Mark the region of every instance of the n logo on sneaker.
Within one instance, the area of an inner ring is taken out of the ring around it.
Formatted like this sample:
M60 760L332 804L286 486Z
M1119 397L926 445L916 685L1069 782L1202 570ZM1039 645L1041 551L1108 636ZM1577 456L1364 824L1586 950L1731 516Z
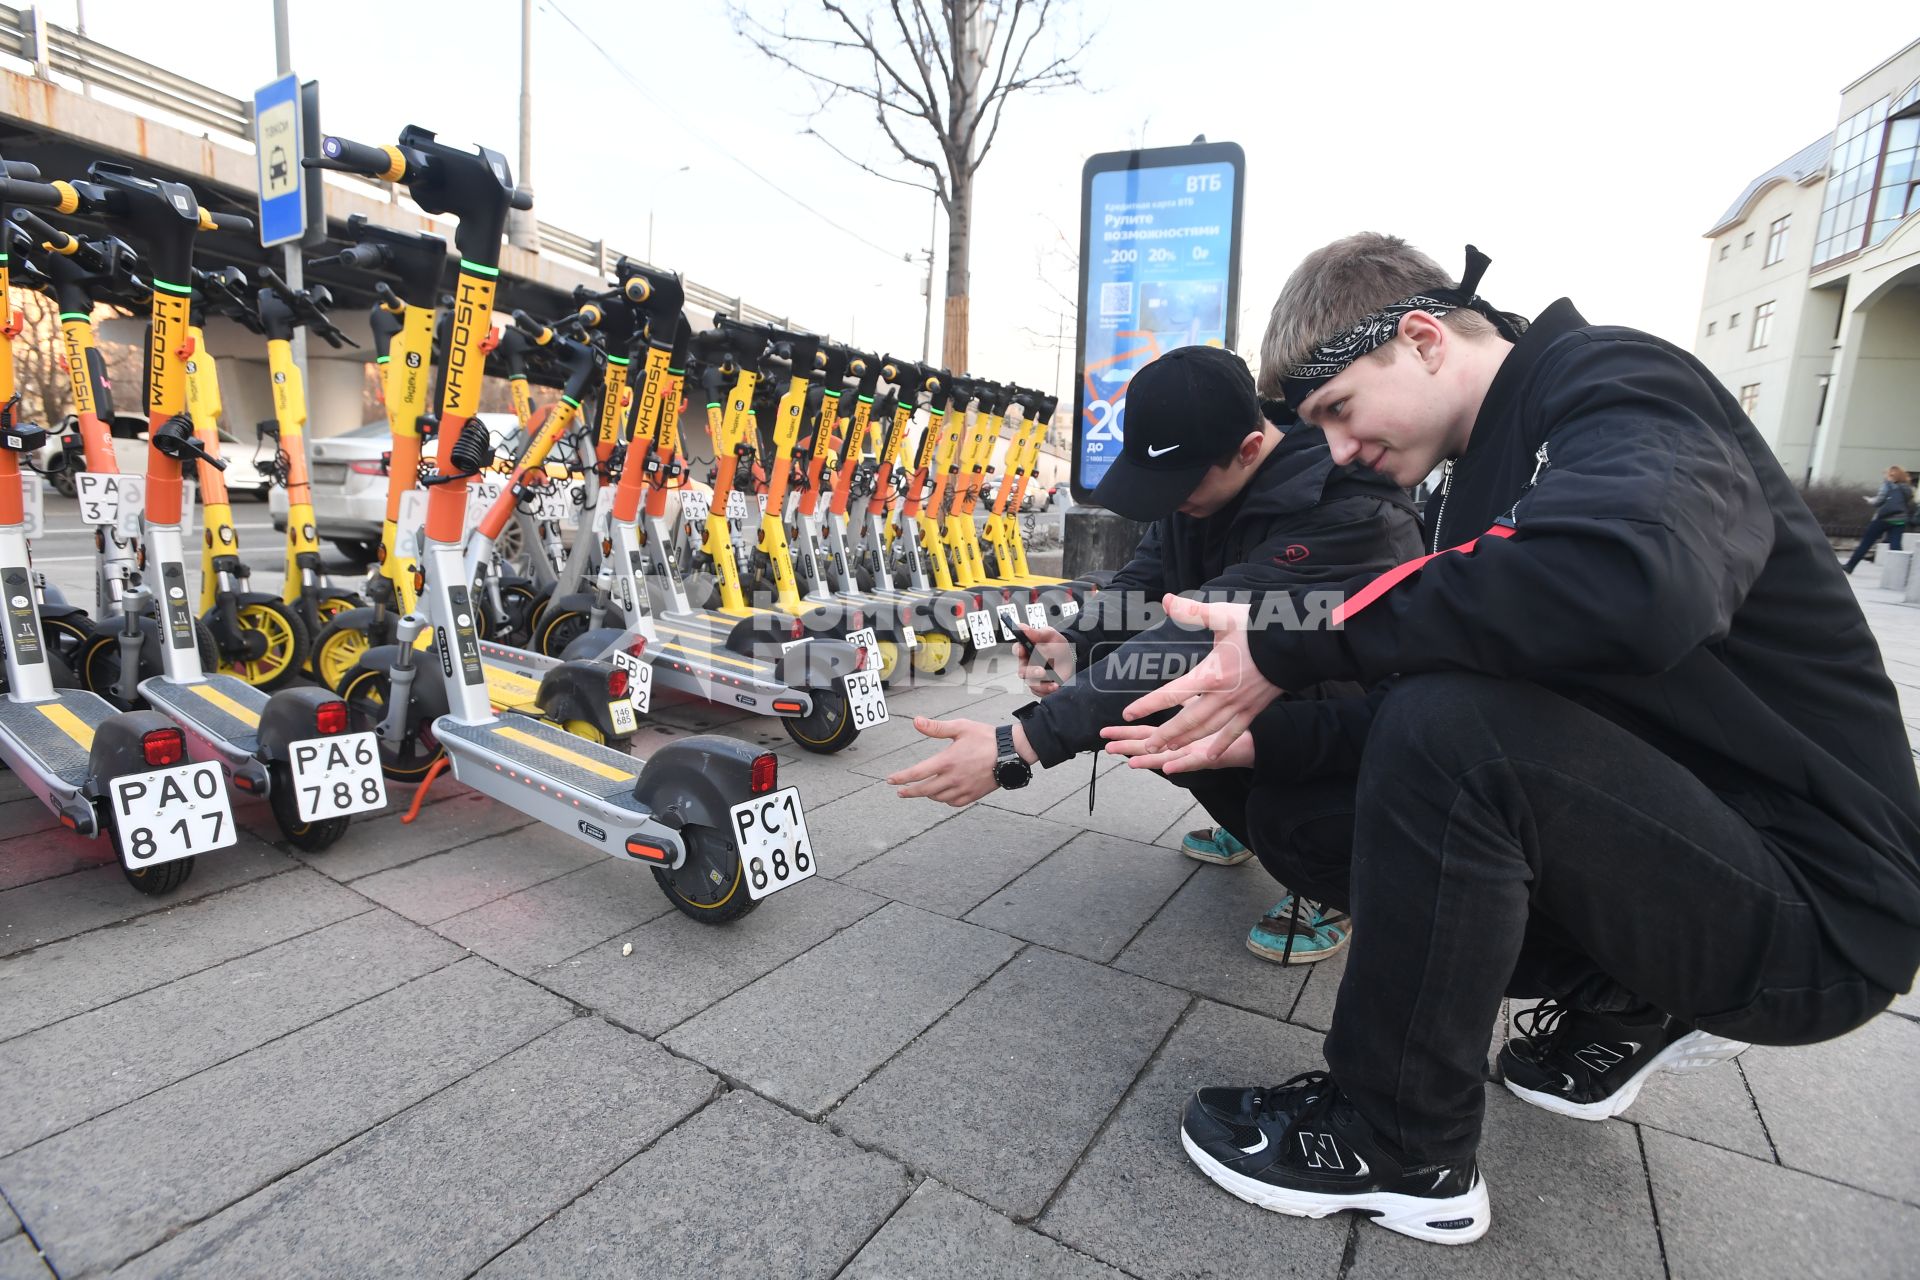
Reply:
M1622 1053L1616 1047L1592 1043L1574 1053L1574 1058L1597 1074L1604 1074L1631 1054L1638 1052L1641 1046L1634 1042L1626 1042L1626 1052Z
M1298 1136L1309 1169L1331 1168L1344 1171L1346 1167L1332 1135L1323 1133L1301 1132Z

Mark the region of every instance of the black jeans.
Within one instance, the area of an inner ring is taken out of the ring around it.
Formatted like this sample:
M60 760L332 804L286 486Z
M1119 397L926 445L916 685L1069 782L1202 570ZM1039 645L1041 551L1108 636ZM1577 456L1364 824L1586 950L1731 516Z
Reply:
M1354 932L1325 1054L1334 1077L1379 1134L1411 1157L1442 1162L1464 1159L1477 1148L1483 1112L1486 1049L1503 996L1561 996L1589 1009L1625 1009L1647 1003L1730 1038L1776 1044L1811 1043L1851 1030L1891 1002L1828 945L1776 852L1688 769L1601 715L1537 686L1469 674L1440 674L1399 680L1370 729L1357 778L1256 788L1246 805L1251 844L1274 877L1296 891L1352 911Z
M1877 516L1868 524L1852 554L1844 566L1849 573L1864 559L1884 532L1891 550L1901 550L1905 528L1905 523L1891 524Z

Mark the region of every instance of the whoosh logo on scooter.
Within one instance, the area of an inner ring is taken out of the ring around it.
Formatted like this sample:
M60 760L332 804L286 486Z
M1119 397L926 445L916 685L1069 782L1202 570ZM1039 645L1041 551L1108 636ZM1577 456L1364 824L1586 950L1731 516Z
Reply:
M495 284L462 271L457 287L446 384L446 414L470 417L479 413L483 356L479 349L491 322Z
M87 322L76 321L63 324L62 329L71 386L74 399L76 417L96 412L88 361L86 355L87 345L83 340Z
M189 300L184 296L155 290L152 301L148 383L150 410L171 415L180 413L185 407L185 361L178 355L187 331Z

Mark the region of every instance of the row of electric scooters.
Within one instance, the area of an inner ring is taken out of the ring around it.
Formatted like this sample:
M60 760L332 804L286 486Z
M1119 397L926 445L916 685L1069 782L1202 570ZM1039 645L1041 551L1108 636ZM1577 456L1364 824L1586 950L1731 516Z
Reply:
M445 241L354 221L332 268L365 273L381 300L371 320L392 439L382 552L363 596L330 586L321 571L304 447L305 401L290 342L300 327L338 346L326 292L193 265L199 232L251 230L246 218L206 213L188 188L101 162L82 181L43 183L29 165L6 165L7 242L0 282L44 290L57 300L87 471L76 477L83 521L95 527L97 598L92 615L58 598L29 563L19 459L39 453L45 432L14 420L11 322L0 339L0 566L9 612L0 756L70 829L113 836L132 884L158 894L184 881L197 855L235 842L229 787L264 798L288 842L315 851L338 840L353 813L384 807L387 777L420 783L410 820L439 770L605 852L650 867L674 905L698 920L730 920L815 869L796 789L777 787L777 757L721 736L675 740L641 762L625 748L654 685L777 717L810 750L837 751L885 714L883 680L903 667L932 673L1012 636L1013 623L1071 616L1090 587L1028 575L1016 517L1051 403L835 346L813 336L731 323L693 334L676 277L624 262L612 289L583 295L563 320L492 325L506 211L526 204L497 152L452 149L412 126L391 147L329 139L319 164L403 184L423 209L454 219L458 269L449 294ZM286 577L280 594L250 591L220 476L218 379L199 327L217 315L266 337L274 396L275 475L288 489ZM146 475L117 474L91 317L101 303L149 313ZM503 463L476 412L487 371L507 377L527 436L524 451ZM691 486L677 434L683 392L701 390L717 457L710 491ZM183 464L197 464L205 512L199 609L189 603L182 536ZM1005 424L1015 428L983 547L973 522L986 462ZM902 457L917 407L925 424L910 476ZM549 409L531 413L530 382L558 392ZM761 505L756 538L742 538L750 497Z

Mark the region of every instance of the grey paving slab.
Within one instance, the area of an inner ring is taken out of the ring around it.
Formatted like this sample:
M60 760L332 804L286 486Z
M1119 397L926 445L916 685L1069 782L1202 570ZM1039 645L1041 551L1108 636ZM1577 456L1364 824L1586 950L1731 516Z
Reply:
M368 1275L464 1275L474 1271L713 1096L714 1078L642 1039L594 1019L574 1019L136 1260L120 1274L131 1276L210 1275L338 1276L345 1271Z
M1659 1074L1649 1079L1624 1119L1734 1150L1759 1159L1772 1161L1773 1149L1739 1066L1725 1065L1686 1075Z
M22 1232L23 1228L16 1213L7 1201L0 1199L0 1240Z
M603 854L567 836L536 826L504 835L491 837L353 881L355 890L413 920L429 925L606 858Z
M1920 1242L1920 1210L1785 1168L1649 1129L1643 1139L1670 1274L1678 1280L1868 1280L1910 1278L1915 1274L1916 1242Z
M1920 1026L1901 1018L1882 1015L1847 1036L1818 1045L1792 1048L1755 1047L1739 1059L1783 1164L1914 1203L1920 1201L1920 1165L1913 1156L1920 1143L1920 1079L1913 1066L1920 1057Z
M106 1268L158 1244L168 1235L224 1208L573 1017L568 1004L476 958L430 974L1 1160L0 1185L24 1209L58 1271L69 1275Z
M776 895L753 913L725 926L701 924L673 910L639 928L594 946L539 974L540 983L619 1023L653 1037L658 1035L773 970L886 904L883 899L817 877ZM621 954L625 944L633 945L632 955Z
M1088 783L1097 773L1104 780L1122 764L1117 757L1082 754L1050 768L1036 769L1028 786L1014 791L999 790L989 794L980 803L1011 812L1037 816L1057 808L1063 816L1070 809L1073 814L1072 823L1078 830L1086 826Z
M923 1183L841 1274L842 1280L1117 1280L1122 1274L1030 1229L1018 1225L985 1206L930 1179Z
M1595 1124L1570 1120L1520 1102L1500 1089L1490 1089L1479 1162L1488 1187L1492 1220L1488 1234L1473 1246L1450 1248L1416 1241L1362 1222L1357 1233L1354 1260L1345 1280L1387 1280L1391 1277L1483 1277L1494 1280L1517 1276L1589 1277L1593 1280L1663 1280L1665 1273L1638 1140L1632 1127L1622 1123Z
M1028 949L850 1096L833 1115L834 1126L860 1142L895 1154L913 1166L1024 1221L1039 1212L1188 1002L1187 995L1083 960L1040 949Z
M1019 944L1001 935L898 904L891 904L670 1031L662 1043L813 1117L824 1112L1008 960Z
M966 920L1098 962L1112 961L1199 865L1182 857L1168 858L1166 849L1104 834L1089 833L1077 836L968 914Z
M602 857L582 868L443 920L434 926L435 931L516 972L531 974L551 967L587 948L674 910L646 868Z
M190 879L172 894L156 898L140 893L127 882L118 862L110 859L92 868L0 891L0 955L10 954L107 925L179 906L234 886L291 869L294 861L244 832L235 845L197 859ZM55 838L78 840L64 831Z
M458 959L459 948L386 912L371 911L0 1044L0 1079L6 1079L11 1106L0 1111L0 1151L13 1151Z
M806 815L808 828L822 860L822 875L841 877L897 845L956 815L950 808L928 802L901 800L886 783L874 782L819 808L809 805Z
M301 855L316 869L338 880L352 880L405 864L462 845L530 826L532 821L514 809L455 783L446 774L433 785L430 800L413 824L401 822L402 810L395 809L374 818L355 822L339 843L321 854ZM411 788L393 787L389 795L411 801Z
M905 1170L883 1156L865 1151L744 1092L733 1092L705 1109L619 1169L480 1272L486 1280L597 1275L646 1277L650 1280L809 1280L834 1276L909 1194L910 1182Z
M1284 1019L1292 1010L1310 971L1304 967L1283 967L1258 958L1245 947L1246 932L1283 892L1256 861L1233 867L1205 866L1165 849L1159 856L1197 868L1179 891L1115 960L1116 967L1228 1003Z
M0 891L80 870L112 863L117 856L109 841L82 838L67 831L39 800L31 798L0 805L0 830L11 834L0 842ZM51 826L38 820L42 816L52 820Z
M943 823L901 844L842 878L841 882L952 917L960 918L1075 835L1073 827L1027 819L976 804ZM912 803L932 805L932 801L918 800Z
M0 1241L0 1280L49 1280L55 1274L46 1264L30 1238L23 1234L17 1234Z
M1171 848L1178 849L1184 836L1188 831L1212 828L1215 824L1203 806L1196 803L1190 805L1161 832L1153 842Z
M1191 806L1191 794L1150 771L1116 770L1102 774L1094 790L1094 810L1089 814L1084 794L1067 797L1040 815L1056 821L1071 822L1087 829L1138 838L1150 832L1157 834L1182 817Z
M1330 1029L1347 958L1344 952L1306 967L1307 977L1299 999L1287 1020L1323 1032ZM1263 910L1274 905L1271 900ZM1248 920L1249 927L1255 922Z
M297 870L266 880L252 882L195 902L138 917L120 928L96 930L0 961L0 1041L368 910L367 900L310 871Z
M1247 1205L1214 1185L1195 1169L1179 1145L1180 1112L1193 1090L1201 1086L1272 1084L1304 1071L1324 1069L1319 1036L1268 1018L1202 1001L1180 1025L1036 1224L1037 1228L1138 1277L1245 1277L1282 1275L1333 1278L1339 1273L1349 1227L1345 1221L1292 1219Z

